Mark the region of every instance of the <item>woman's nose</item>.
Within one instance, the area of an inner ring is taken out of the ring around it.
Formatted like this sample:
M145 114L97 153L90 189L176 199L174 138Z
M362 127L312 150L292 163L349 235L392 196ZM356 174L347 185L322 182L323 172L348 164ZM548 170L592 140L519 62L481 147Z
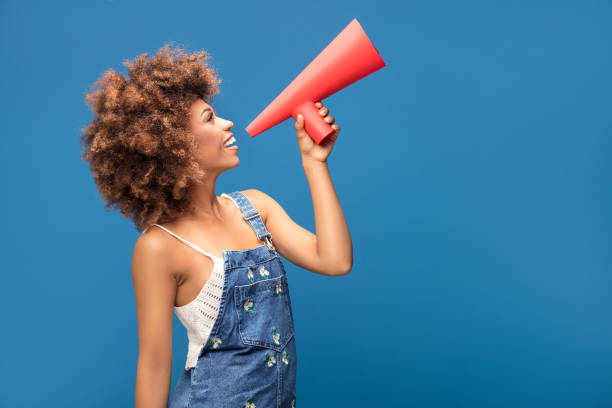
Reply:
M232 128L233 128L233 122L232 122L228 120L226 120L227 124L226 122L226 129L228 130Z

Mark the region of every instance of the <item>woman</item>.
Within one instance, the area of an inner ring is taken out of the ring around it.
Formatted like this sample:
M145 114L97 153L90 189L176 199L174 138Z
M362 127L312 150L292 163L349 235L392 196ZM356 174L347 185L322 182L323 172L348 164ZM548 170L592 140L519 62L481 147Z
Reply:
M337 276L349 273L352 265L352 243L345 218L330 178L327 161L340 129L319 101L320 113L336 132L319 146L304 131L303 118L298 117L295 128L303 165L312 193L317 235L297 225L274 199L259 190L249 189L215 196L215 183L220 173L239 166L238 150L231 132L234 123L220 117L210 103L220 81L214 70L204 62L208 56L204 51L192 55L165 45L149 60L146 53L124 64L129 68L127 78L110 68L85 97L94 112L94 119L83 131L84 159L90 163L92 174L108 208L119 208L123 216L131 218L141 233L134 246L132 272L137 312L139 349L136 380L135 401L137 407L215 407L219 406L254 407L295 407L297 363L293 319L287 276L279 255L302 268L324 275ZM186 327L189 340L187 362L168 403L171 376L173 311Z

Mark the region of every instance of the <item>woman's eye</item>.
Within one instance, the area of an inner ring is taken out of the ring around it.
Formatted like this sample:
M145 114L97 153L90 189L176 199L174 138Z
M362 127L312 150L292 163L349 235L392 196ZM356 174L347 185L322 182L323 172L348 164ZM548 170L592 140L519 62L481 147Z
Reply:
M213 114L211 113L208 118L208 121L212 120Z

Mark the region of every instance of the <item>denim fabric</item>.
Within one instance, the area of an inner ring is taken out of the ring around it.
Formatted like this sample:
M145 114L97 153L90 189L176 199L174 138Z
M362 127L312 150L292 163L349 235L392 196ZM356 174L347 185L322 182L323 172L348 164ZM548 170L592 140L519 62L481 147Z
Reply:
M265 245L243 251L223 250L224 286L218 315L208 340L200 352L196 366L189 370L184 370L178 380L168 404L169 408L201 407L216 408L226 407L239 408L290 408L296 405L296 386L297 360L292 308L287 277L281 259L269 239ZM260 239L271 237L257 211L243 194L237 191L227 194L242 211L244 217Z

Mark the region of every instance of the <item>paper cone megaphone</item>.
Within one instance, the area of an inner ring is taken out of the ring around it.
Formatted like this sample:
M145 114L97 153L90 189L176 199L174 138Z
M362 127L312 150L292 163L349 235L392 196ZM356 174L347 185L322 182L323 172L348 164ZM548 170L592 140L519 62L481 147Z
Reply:
M385 66L386 65L357 20L353 19L303 71L245 128L249 135L253 137L291 117L297 120L298 113L303 116L305 130L314 141L319 144L330 135L334 133L334 129L323 119L314 103L321 100Z

